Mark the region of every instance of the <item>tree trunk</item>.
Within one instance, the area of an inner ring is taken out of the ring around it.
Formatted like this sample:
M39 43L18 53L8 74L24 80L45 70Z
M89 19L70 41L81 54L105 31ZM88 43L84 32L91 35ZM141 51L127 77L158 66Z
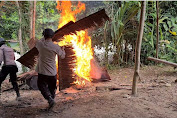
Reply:
M32 31L33 27L33 1L30 1L30 40L33 36L33 33L32 35L33 29Z
M107 22L105 23L104 32L104 43L105 51L105 55L104 56L106 61L105 62L106 68L108 68L108 49L107 36Z
M36 0L34 0L33 15L33 21L32 25L33 23L32 27L33 31L32 29L33 33L32 31L32 36L35 40L35 25L36 13Z
M138 35L136 43L136 47L135 60L135 68L134 75L133 79L132 92L133 95L137 95L137 81L139 77L140 60L141 46L143 34L144 28L144 24L146 5L146 1L141 1L141 13L139 27Z
M125 59L125 63L128 64L128 56L129 52L128 47L128 41L126 39L125 46L125 54L124 52Z
M159 38L159 8L158 1L156 1L156 8L157 20L156 24L157 23L156 29L156 33L157 37L155 38L157 38L156 45L156 58L158 58L158 50L159 46L158 48Z
M31 49L34 47L36 42L35 37L35 26L36 12L36 1L30 1L30 39L27 44L29 45L27 46Z
M20 45L20 54L23 55L24 53L23 48L22 35L22 26L21 28L22 21L22 17L21 10L19 4L19 3L17 0L16 3L18 10L19 18L19 22L20 26L19 27L18 38Z

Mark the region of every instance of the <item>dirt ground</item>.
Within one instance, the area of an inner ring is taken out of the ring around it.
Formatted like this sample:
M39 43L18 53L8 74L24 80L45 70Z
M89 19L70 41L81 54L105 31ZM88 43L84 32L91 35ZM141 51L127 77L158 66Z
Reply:
M145 66L140 68L140 73L141 81L138 82L138 96L135 97L131 95L131 88L134 69L132 68L123 68L115 70L110 70L109 73L112 80L109 82L92 83L86 86L80 90L78 90L73 87L57 93L56 99L56 106L50 111L43 110L48 106L47 102L41 95L39 91L35 90L21 90L21 97L17 102L14 90L7 91L2 93L1 97L0 110L0 118L177 118L177 68L175 71L172 67L166 66L161 67L159 66ZM6 82L2 83L5 84Z

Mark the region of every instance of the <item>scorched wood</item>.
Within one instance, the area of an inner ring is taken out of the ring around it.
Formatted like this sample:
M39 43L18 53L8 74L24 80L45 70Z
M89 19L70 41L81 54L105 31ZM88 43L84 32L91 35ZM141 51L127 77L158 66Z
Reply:
M70 33L75 33L77 31L83 30L93 27L101 26L105 21L109 20L109 18L105 12L105 10L103 9L99 11L84 18L76 22L75 23L71 21L72 22L70 22L62 28L61 28L55 32L55 34L53 38L53 41L56 41L61 38L65 35L72 34Z
M39 52L38 51L36 47L33 48L29 51L23 55L23 56L16 60L18 61L25 66L29 68L33 68L37 61L37 57Z
M73 70L74 71L76 61L75 52L73 51L73 47L71 46L66 46L65 48L66 54L64 59L62 59L58 57L59 60L58 64L58 68L59 82L59 90L64 90L62 89L69 88L71 86L74 80L74 76L75 77ZM74 58L69 58L72 57ZM70 53L67 53L68 52Z

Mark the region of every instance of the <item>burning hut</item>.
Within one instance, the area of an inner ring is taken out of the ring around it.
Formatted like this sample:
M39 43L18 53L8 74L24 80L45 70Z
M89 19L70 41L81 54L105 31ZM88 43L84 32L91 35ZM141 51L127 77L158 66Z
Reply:
M61 17L58 28L59 28L55 33L54 37L52 39L60 46L65 46L66 55L66 59L62 59L58 58L57 66L58 64L59 89L61 90L69 87L73 84L82 85L84 85L86 81L90 82L94 79L104 80L105 81L110 79L109 75L108 75L107 71L104 70L98 67L95 62L93 56L93 50L91 46L91 38L92 37L88 36L88 33L86 29L100 26L107 20L109 20L109 18L106 14L104 9L101 10L82 19L78 21L76 21L76 14L81 12L81 11L85 10L85 4L78 2L78 8L73 11L72 12L71 6L71 2L69 1L63 1L61 2L57 1L57 9L61 11ZM30 51L25 54L20 58L17 60L20 62L24 65L30 68L34 67L38 53L37 49L33 47ZM99 76L95 76L95 74L99 74Z

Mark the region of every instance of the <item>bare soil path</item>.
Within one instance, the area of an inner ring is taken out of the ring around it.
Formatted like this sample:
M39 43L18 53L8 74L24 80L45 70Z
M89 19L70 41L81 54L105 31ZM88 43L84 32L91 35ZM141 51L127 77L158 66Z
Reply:
M131 96L131 88L133 73L133 68L125 68L114 70L110 70L109 73L112 80L109 82L96 83L92 83L80 90L70 88L64 91L57 93L56 99L56 105L51 112L43 110L48 106L47 101L44 100L39 91L31 90L21 90L21 98L17 101L15 98L15 93L12 89L12 91L3 92L1 96L0 107L0 118L177 118L177 82L174 81L177 80L177 68L175 71L172 67L166 66L161 67L155 66L143 66L140 71L141 80L138 84L138 96L136 97ZM3 82L4 86L5 86L6 82Z

